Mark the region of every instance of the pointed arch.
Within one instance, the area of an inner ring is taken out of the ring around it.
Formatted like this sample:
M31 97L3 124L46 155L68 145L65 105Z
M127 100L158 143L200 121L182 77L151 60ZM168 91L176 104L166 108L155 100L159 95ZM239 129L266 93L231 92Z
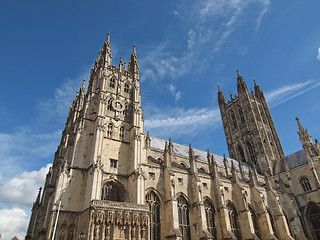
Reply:
M230 223L231 230L237 239L241 239L240 229L239 224L239 220L237 211L234 205L231 201L229 201L226 206L228 210L228 214Z
M115 88L115 77L112 76L109 81L109 87L111 88Z
M320 205L313 202L309 202L306 208L306 219L308 224L307 224L309 228L312 235L313 239L320 239Z
M258 165L255 152L253 145L248 141L247 140L247 145L246 143L248 151L251 162L257 166Z
M113 97L110 97L107 102L107 109L108 111L112 111L113 107L112 106L113 99L114 101Z
M242 107L239 105L236 107L238 108L238 112L240 117L241 123L245 123L245 119Z
M299 182L302 187L304 191L304 192L308 192L312 190L312 189L309 179L306 177L304 176L300 178Z
M150 230L150 239L153 240L160 240L161 227L160 222L160 200L158 196L154 190L149 190L146 195L146 204L148 205L151 216L150 221Z
M204 201L204 205L206 216L207 228L208 230L211 234L214 239L217 239L216 232L215 218L214 217L215 213L215 209L213 205L211 200L208 198L207 197Z
M237 148L240 159L242 162L247 162L245 156L243 149L241 145L240 146L239 144Z
M108 181L103 184L102 195L102 200L115 201L120 202L124 202L125 200L126 191L123 185L117 181L113 180L109 181Z
M230 116L233 128L233 129L237 128L237 123L235 115L233 110L230 110L229 112L229 116Z
M130 85L128 81L127 80L124 84L124 91L125 93L129 93Z
M119 130L119 138L120 140L124 140L125 133L125 129L122 125Z
M177 197L178 209L179 227L179 229L182 235L182 239L185 240L190 240L191 238L190 228L189 209L190 209L189 206L187 199L184 194L180 194L178 198Z
M114 129L113 123L109 122L107 126L107 137L112 138L113 136L113 127Z
M208 173L205 169L204 167L200 167L198 170L199 173L202 173L207 174Z

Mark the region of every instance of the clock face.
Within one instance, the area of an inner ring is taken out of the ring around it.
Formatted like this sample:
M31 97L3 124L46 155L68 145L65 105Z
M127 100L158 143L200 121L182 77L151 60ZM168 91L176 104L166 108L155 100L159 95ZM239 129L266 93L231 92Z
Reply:
M125 110L125 106L123 102L120 100L116 100L118 99L114 100L113 99L112 105L113 109L119 112L121 112Z

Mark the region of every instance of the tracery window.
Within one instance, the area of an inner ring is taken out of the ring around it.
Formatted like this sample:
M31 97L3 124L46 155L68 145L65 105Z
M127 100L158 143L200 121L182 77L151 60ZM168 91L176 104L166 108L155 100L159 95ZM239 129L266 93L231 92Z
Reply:
M300 184L301 184L304 191L305 192L311 191L312 189L311 185L308 178L306 177L302 177L300 180Z
M317 204L313 203L309 204L311 205L308 205L312 207L309 207L307 217L310 224L311 229L314 239L320 239L320 208Z
M123 115L126 116L128 112L128 109L127 104L125 104L123 112Z
M233 127L234 129L237 128L237 123L235 115L233 111L231 109L230 111L230 115L232 122Z
M125 130L123 126L121 127L120 128L119 135L119 139L122 140L124 139L124 134Z
M111 182L110 182L106 184L103 189L102 198L104 200L114 201L123 202L123 193L115 183Z
M113 99L111 98L110 98L107 103L107 110L111 111L113 107L112 106Z
M150 234L151 240L160 240L160 231L161 227L160 222L160 203L159 199L156 194L152 191L146 195L146 202L149 207L149 210L151 214L150 225Z
M109 87L114 88L115 88L115 79L113 78L111 78L109 83Z
M237 239L241 239L240 230L239 228L238 215L236 210L232 203L229 202L227 205L228 212L229 218L231 229L231 230L234 234Z
M246 162L245 155L242 147L240 145L238 146L238 150L240 158L240 159L242 162Z
M180 231L182 234L182 239L185 240L190 240L191 238L190 231L189 212L189 208L186 199L182 196L181 195L178 199L178 208L179 226Z
M112 136L113 127L112 123L109 123L107 129L107 137L111 138Z
M243 111L241 107L239 106L238 105L238 110L240 118L242 123L245 123L245 119Z
M205 210L206 216L207 226L208 230L214 238L215 239L217 239L216 234L216 230L214 216L215 211L213 206L210 202L209 200L205 200L204 203Z
M247 141L247 146L250 157L251 162L256 165L257 165L257 161L254 149L252 145L248 142Z
M257 214L256 216L255 212L251 206L249 206L249 209L251 217L252 220L255 233L260 239L261 237L259 228Z
M124 92L129 93L129 85L130 84L126 83L124 85Z

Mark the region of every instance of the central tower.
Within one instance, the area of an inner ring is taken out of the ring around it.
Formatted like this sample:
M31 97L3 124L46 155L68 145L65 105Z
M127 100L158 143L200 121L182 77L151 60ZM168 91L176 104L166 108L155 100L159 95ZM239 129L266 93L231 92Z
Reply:
M250 94L242 76L241 76L237 70L237 89L238 95L233 96L230 91L230 101L227 102L225 97L219 86L218 95L218 101L229 153L230 157L246 163L256 168L258 172L271 174L275 160L284 157L284 153L274 125L268 106L263 93L254 80L254 92L252 89Z

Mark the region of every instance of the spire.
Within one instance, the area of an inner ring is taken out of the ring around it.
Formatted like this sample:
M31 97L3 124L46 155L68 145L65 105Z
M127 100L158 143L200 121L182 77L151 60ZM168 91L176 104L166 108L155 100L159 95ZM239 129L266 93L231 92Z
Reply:
M149 133L149 131L147 131L146 142L147 147L149 148L150 146L151 139Z
M319 155L320 153L320 152L316 146L316 144L314 144L310 135L307 129L304 129L298 117L296 117L296 120L298 124L299 131L297 132L299 136L299 139L301 143L306 154L315 155Z
M232 93L232 91L230 91L230 99L233 100L234 100Z
M226 104L226 99L223 93L220 88L220 86L218 83L218 101L219 105Z
M39 206L40 202L42 189L42 187L40 187L38 193L36 201L36 205L37 203Z
M172 138L169 138L169 141L168 150L171 155L173 152L173 145L171 139Z
M247 88L246 84L243 78L240 74L238 70L237 68L237 80L238 84L237 82L238 96L240 92L244 91L248 91Z
M108 32L107 39L104 44L102 51L102 56L105 62L105 66L111 65L111 61L112 57L111 50L110 35Z
M133 74L136 73L134 74L139 74L139 67L137 59L136 48L135 44L133 47L133 51L130 58L128 65L128 71L132 72Z
M238 177L235 166L234 167L234 163L235 162L231 161L231 168L232 178L233 182L238 182Z

